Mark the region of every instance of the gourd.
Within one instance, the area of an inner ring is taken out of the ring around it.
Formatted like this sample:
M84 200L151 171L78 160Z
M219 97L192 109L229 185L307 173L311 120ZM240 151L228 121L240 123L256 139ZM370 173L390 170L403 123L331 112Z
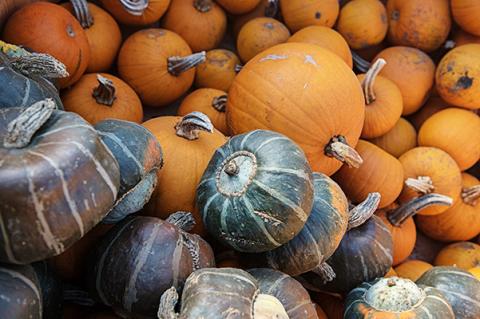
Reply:
M458 25L464 30L475 35L480 36L480 24L476 19L480 12L480 5L474 0L451 0L451 7L453 18Z
M237 15L248 13L256 8L256 6L260 4L261 0L248 0L240 1L240 2L236 0L217 0L218 3L228 12L232 14Z
M344 307L344 301L340 295L334 294L310 291L311 297L312 295L312 300L316 302L317 304L321 306L322 310L327 314L327 319L343 319Z
M323 310L318 304L314 304L315 306L315 311L316 309L318 319L328 319L327 315L326 314Z
M228 91L237 73L237 69L240 65L240 61L236 54L228 50L222 49L216 49L206 52L206 61L198 65L196 69L195 84L196 88L210 88L224 91Z
M286 25L287 25L291 32L295 32L305 27L312 25L320 25L329 27L333 27L337 19L339 12L339 2L336 0L329 0L312 2L308 0L279 0L281 11Z
M144 29L133 34L125 40L121 48L118 59L118 70L120 77L134 89L144 104L155 107L166 106L184 94L192 85L195 75L194 67L205 60L205 52L193 54L187 43L176 33L163 29ZM139 64L139 60L145 62Z
M79 116L73 113L54 110L55 105L53 100L45 100L36 103L26 109L10 108L0 110L0 158L2 158L0 169L0 201L2 240L4 244L0 249L0 262L23 264L44 259L61 253L84 235L104 217L115 201L119 185L119 169L117 161L103 143L95 130Z
M221 147L216 150L197 186L196 200L204 225L215 239L241 252L264 252L285 244L301 231L309 216L313 205L314 189L311 169L303 152L294 142L285 136L275 132L263 130L255 130L250 132L232 137Z
M76 83L71 87L62 93L62 98L66 110L80 115L89 122L94 125L101 121L109 118L141 123L143 119L143 110L141 102L138 96L133 89L120 79L112 75L111 74L86 74Z
M411 280L415 282L421 275L433 267L432 265L426 262L419 260L407 260L395 267L395 270L398 276L398 277L405 278Z
M5 0L0 3L0 32L2 29L2 27L7 18L20 7L32 2L34 2L37 0Z
M480 245L470 242L465 241L463 242L457 242L449 245L445 247L440 251L435 260L434 263L435 266L454 266L466 270L476 267L480 267Z
M369 140L369 141L382 149L393 156L397 158L407 151L417 146L417 132L411 123L405 119L401 117L397 122L393 128L383 135Z
M101 241L92 260L96 261L89 275L89 283L90 289L103 303L112 307L116 313L123 317L154 317L157 312L161 295L171 286L181 288L190 274L197 269L208 267L215 267L213 253L208 243L198 236L186 232L192 228L194 222L192 216L187 213L178 213L172 215L166 222L157 218L140 216L130 218L115 225Z
M42 318L46 318L59 319L63 318L63 309L64 295L63 284L59 278L58 278L53 270L45 261L42 261L31 264L38 280L38 287L40 288L42 299L41 303L43 312Z
M261 17L267 17L274 18L278 15L279 11L279 0L261 0L259 4L251 11L247 13L237 16L233 16L232 27L233 33L236 37L243 26L245 24L249 21L256 18Z
M364 119L364 100L360 85L354 74L342 60L332 52L312 44L298 43L285 43L268 49L259 54L245 65L235 79L229 91L227 106L227 122L232 134L240 134L256 129L266 129L276 131L289 137L303 149L314 171L330 175L340 168L343 162L355 167L363 162L354 149L362 130Z
M114 18L122 24L136 26L145 26L157 21L164 15L170 4L171 0L144 0L140 1L122 0L99 0L102 6L107 9Z

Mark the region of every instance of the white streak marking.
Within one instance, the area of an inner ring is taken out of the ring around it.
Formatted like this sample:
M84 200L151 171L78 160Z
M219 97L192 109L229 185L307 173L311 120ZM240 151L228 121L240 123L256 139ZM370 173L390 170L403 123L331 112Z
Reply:
M98 131L99 135L105 136L111 139L120 146L120 147L125 154L134 161L136 165L139 169L142 174L146 173L143 166L133 154L127 146L115 135L111 133L104 132Z
M3 220L2 216L0 214L0 228L4 241L5 247L5 251L7 255L8 260L13 263L19 263L17 259L15 257L13 253L12 247L9 240L8 236Z
M264 167L258 167L258 169L256 170L263 171L273 173L282 173L291 174L308 181L310 181L310 177L305 171L285 168L284 168Z
M26 106L26 105L28 101L31 88L30 79L26 78L26 91L20 106L22 107Z
M288 56L286 55L282 55L270 54L260 59L259 62L262 62L271 60L275 61L276 60L283 60L288 59Z

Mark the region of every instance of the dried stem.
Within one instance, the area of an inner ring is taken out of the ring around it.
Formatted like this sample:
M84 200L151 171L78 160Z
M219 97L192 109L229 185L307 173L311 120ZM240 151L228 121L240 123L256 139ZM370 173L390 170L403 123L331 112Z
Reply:
M13 58L10 61L14 69L18 70L21 73L26 76L31 77L37 75L46 78L54 79L57 78L64 78L69 76L67 71L65 65L53 57L47 54L39 53L31 53L31 54Z
M188 232L192 230L196 223L194 218L192 214L189 212L180 211L170 215L166 220L168 222L176 226L182 230L186 232Z
M195 140L199 138L199 131L204 131L212 133L214 128L208 116L200 112L195 111L184 116L181 121L177 123L175 127L177 136L183 137L189 140Z
M227 100L227 95L222 95L214 98L212 102L212 106L218 111L224 113L226 108Z
M194 0L194 4L193 4L195 8L196 9L200 12L204 13L210 11L213 5L213 1L211 0Z
M477 201L480 197L480 185L476 185L474 186L462 189L462 191L461 196L463 201L467 204L472 206L476 206L477 202Z
M369 193L366 199L361 203L350 210L349 215L348 230L360 226L366 222L375 212L378 208L379 202L380 204L381 196L379 192L375 192L373 193Z
M365 77L362 83L362 90L363 88L366 104L368 105L376 100L376 95L374 89L374 84L377 77L380 72L386 64L386 62L384 59L380 58L373 64L365 75Z
M332 137L326 146L324 150L326 155L330 157L333 157L342 162L346 163L348 166L358 168L363 162L363 160L355 149L349 146L345 138L345 137L339 135Z
M77 19L80 23L83 28L87 28L91 27L94 23L94 19L90 12L87 1L85 0L70 0L71 3L74 10L75 15Z
M279 0L268 0L268 4L266 8L264 13L265 17L268 17L273 18L278 15L279 9Z
M175 307L178 301L179 297L175 287L171 287L166 291L162 294L157 315L159 319L174 319L178 318L178 314L175 313Z
M235 159L232 159L225 165L224 172L230 176L234 176L238 175L239 171L239 168L235 161Z
M175 76L178 76L184 72L188 71L190 69L195 67L199 64L205 62L206 58L206 51L201 52L197 53L184 57L180 57L176 56L167 58L168 69L169 73Z
M336 276L335 272L330 265L329 265L325 262L323 262L315 268L312 271L322 279L324 285L325 284L333 280Z
M130 14L136 16L142 16L145 10L148 6L149 4L149 0L119 0L122 5L126 11Z
M371 63L365 60L356 53L357 52L351 51L354 64L357 70L358 69L360 72L365 73L370 69L370 67Z
M405 185L410 188L419 193L424 194L428 194L434 191L434 186L432 181L430 177L428 176L420 176L415 179L416 178L409 178L405 181Z
M112 106L116 98L115 93L115 87L112 81L111 80L106 78L99 74L97 74L97 80L99 83L98 87L97 87L93 90L92 95L95 99L97 103L109 106Z

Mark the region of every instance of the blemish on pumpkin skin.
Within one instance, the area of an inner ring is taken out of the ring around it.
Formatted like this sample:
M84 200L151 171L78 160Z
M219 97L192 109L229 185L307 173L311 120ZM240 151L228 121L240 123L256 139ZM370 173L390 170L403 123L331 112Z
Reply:
M454 90L465 90L470 88L473 84L473 82L474 78L468 77L468 72L464 74L466 75L460 77L457 81L455 85Z
M311 64L315 66L319 66L318 65L314 59L311 55L305 55L305 58L304 63L309 64Z
M268 22L269 23L265 23L264 26L266 29L272 30L274 29L274 25L272 23Z
M321 12L317 11L315 14L315 19L317 19L317 20L321 18Z

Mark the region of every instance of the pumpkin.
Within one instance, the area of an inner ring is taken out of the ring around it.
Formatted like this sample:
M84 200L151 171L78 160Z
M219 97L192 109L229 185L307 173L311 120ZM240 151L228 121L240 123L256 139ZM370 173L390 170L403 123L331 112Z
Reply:
M445 152L437 148L431 147L416 147L403 154L398 160L403 164L405 183L398 200L402 203L407 202L416 197L433 192L450 197L454 202L459 198L461 189L461 173L454 159ZM445 212L449 206L433 205L422 210L418 215L435 215Z
M172 0L169 8L162 21L162 26L167 29L177 33L187 42L191 49L195 52L217 48L224 36L226 31L227 23L226 15L222 8L216 4L213 0Z
M170 4L171 0L154 0L142 1L120 0L99 0L102 6L107 9L114 18L121 23L126 25L141 26L148 25L159 20L163 16Z
M171 103L185 93L192 85L195 75L194 67L205 60L205 52L193 54L187 43L176 33L163 29L153 29L144 29L135 33L125 40L119 54L118 61L118 70L120 77L130 85L137 93L144 104L155 107L165 106ZM136 61L144 61L141 65Z
M314 304L318 319L328 319L327 315L326 314L318 304Z
M473 275L478 279L480 280L480 267L475 267L470 269L469 268L469 272Z
M417 146L417 134L415 129L412 124L408 121L401 117L397 122L393 128L383 135L369 140L369 141L382 149L393 156L398 158L404 153L409 150Z
M211 235L219 241L241 252L264 252L285 244L301 231L307 220L313 205L313 182L311 169L303 152L294 142L285 136L274 132L263 130L257 130L232 137L226 144L216 150L205 171L197 188L197 204L202 216L203 222Z
M275 131L287 136L297 143L305 152L313 170L329 175L333 174L345 162L352 166L358 166L363 162L353 148L356 144L360 135L364 120L364 100L360 85L354 74L342 60L332 52L312 44L296 43L286 43L267 49L248 62L236 77L229 91L227 106L227 122L232 134L240 134L255 129L266 129Z
M0 32L4 23L8 17L20 7L32 2L34 2L37 0L5 0L0 3Z
M249 12L241 15L233 16L232 27L233 33L236 37L244 24L251 20L255 18L262 17L267 17L274 18L277 16L279 9L279 0L261 0L259 4L255 8Z
M215 261L216 259L216 266L219 268L237 268L242 269L243 267L242 266L240 257L238 253L234 250L228 250L216 255Z
M27 47L37 52L48 53L62 62L66 67L69 76L59 80L60 87L64 88L76 82L83 74L88 66L90 55L90 50L87 37L79 22L64 8L55 4L44 2L37 2L24 6L13 14L6 23L2 37L6 42Z
M54 101L46 100L34 104L27 109L11 108L0 110L0 156L1 160L0 173L0 194L1 228L4 245L0 248L0 262L23 264L43 259L60 254L86 233L104 217L115 201L119 185L119 169L117 161L100 139L96 131L78 115L72 113L54 110Z
M331 51L336 54L344 60L351 69L353 65L352 59L352 55L348 44L345 40L340 33L328 27L322 26L310 26L302 29L298 31L289 38L287 42L298 42L315 44L320 46Z
M87 37L90 49L90 57L86 71L87 73L102 72L108 71L112 66L122 42L122 38L119 26L110 14L101 8L84 0L74 0L69 4L63 5L68 11L76 16L84 30Z
M240 63L240 61L236 54L228 50L222 49L216 49L206 52L206 61L196 66L195 86L199 88L210 88L224 91L228 91L237 73L237 68Z
M424 122L434 114L440 111L449 107L450 105L437 95L432 94L425 104L415 113L410 115L407 120L414 126L417 131L419 131ZM435 88L434 90L435 94L436 92Z
M480 181L473 176L466 173L462 173L462 189L461 198L454 202L453 206L441 214L432 216L417 216L416 224L422 231L430 237L440 241L459 241L472 239L480 233L480 202L477 201L480 196Z
M444 243L436 241L427 236L419 229L417 232L417 236L414 249L409 258L411 260L419 260L424 261L432 265L435 258L438 253L445 245ZM418 215L416 221L418 227L418 222L419 220Z
M380 58L384 59L387 63L380 73L380 75L387 78L395 83L402 93L403 107L402 115L408 115L413 113L421 107L427 99L434 82L435 70L435 65L429 56L416 48L397 46L386 48L375 57L373 62Z
M440 291L445 298L452 307L456 319L472 319L479 318L480 314L480 306L478 302L480 299L480 281L468 272L459 268L453 267L439 266L441 267L434 267L423 274L415 283L432 287L433 287Z
M200 215L195 204L195 196L196 188L210 160L216 149L225 143L226 139L222 133L214 129L208 117L195 111L183 117L166 116L152 119L143 124L157 139L162 147L165 164L158 174L158 184L146 209L147 214L165 219L172 213L176 211L191 211L196 219L196 226L192 231L196 233L205 234ZM181 163L181 169L179 169L178 163Z
M45 261L42 261L31 264L38 280L38 286L41 290L42 302L43 318L61 319L63 314L63 303L64 299L63 292L63 285L62 283L53 270Z
M480 13L480 5L477 1L473 0L451 0L451 7L453 18L458 25L464 30L470 33L475 35L480 36L480 24L477 20L477 18Z
M286 42L290 36L290 33L286 26L277 20L270 18L264 17L262 18L256 18L251 20L244 25L240 31L237 38L237 49L242 62L246 63L259 53L278 44Z
M384 275L385 278L392 277L396 277L397 275L397 274L394 269L395 268L391 267L388 272Z
M259 5L261 0L248 0L240 1L240 2L236 0L217 0L218 3L228 12L235 15L238 15L247 13L255 9L257 5Z
M358 168L351 168L345 165L333 176L334 180L339 183L349 199L355 202L359 202L365 198L369 193L375 192L379 192L381 196L379 207L382 208L392 204L397 198L402 190L403 182L403 169L401 163L394 157L373 144L366 141L360 140L356 148L357 151L363 160L363 164Z
M328 0L311 2L311 0L280 0L280 6L283 19L291 32L295 32L305 27L312 25L319 25L331 27L335 24L339 13L339 2L336 0Z
M344 302L339 295L317 292L310 291L312 298L322 309L327 315L327 319L343 319L344 307ZM321 319L323 318L318 318Z
M93 260L95 264L89 276L90 280L90 290L105 304L110 306L122 317L153 317L157 313L160 297L170 286L181 287L189 275L194 271L201 268L214 266L214 260L213 253L209 245L201 237L187 233L193 225L194 221L192 216L188 213L172 214L166 222L154 217L137 216L118 223L110 230L102 240L95 253Z
M433 267L432 265L426 262L419 260L406 260L399 265L394 268L396 272L398 277L409 279L415 282L421 275Z
M368 283L364 283L350 292L346 299L346 303L345 318L357 319L358 318L384 318L388 319L401 318L419 318L442 319L456 319L452 308L440 291L434 288L417 286L414 282L408 279L394 277L392 278L380 278Z
M435 260L434 263L435 266L455 266L465 270L475 267L480 267L480 245L470 242L465 241L451 244L445 247L440 251Z
M62 98L66 110L77 113L93 125L105 119L110 118L120 119L137 123L141 123L143 119L143 110L141 102L139 98L133 89L120 79L112 75L106 74L86 74L76 83L70 88L62 93Z
M450 31L451 25L449 2L448 0L389 0L387 4L387 9L389 21L388 40L395 45L409 46L417 48L425 52L431 52L439 48L445 41Z
M228 136L228 128L226 122L225 110L227 101L227 93L216 89L204 88L194 91L184 98L178 109L177 114L180 116L184 116L192 112L197 111L201 112L208 116L214 127L224 134Z
M372 61L378 53L385 49L389 46L387 41L385 40L380 43L374 46L368 47L363 49L359 49L354 51L354 54L363 59L367 61ZM368 66L366 70L361 72L365 72L368 70Z
M473 35L464 31L461 29L457 29L453 34L453 41L456 47L466 44L477 43L475 44L480 44L480 34L479 36Z
M246 271L257 280L259 287L260 293L272 295L279 300L285 309L290 319L318 319L314 304L313 304L307 291L300 283L293 278L281 272L266 268L256 268Z
M373 46L382 42L387 33L388 26L387 13L383 4L378 0L358 0L348 2L341 8L336 27L338 30L346 40L352 49L361 49Z
M467 44L455 48L447 53L442 59L439 64L436 71L436 88L440 96L447 102L455 106L463 107L469 109L475 109L479 108L478 101L480 97L480 84L475 81L480 75L480 66L478 63L480 56L480 44Z

